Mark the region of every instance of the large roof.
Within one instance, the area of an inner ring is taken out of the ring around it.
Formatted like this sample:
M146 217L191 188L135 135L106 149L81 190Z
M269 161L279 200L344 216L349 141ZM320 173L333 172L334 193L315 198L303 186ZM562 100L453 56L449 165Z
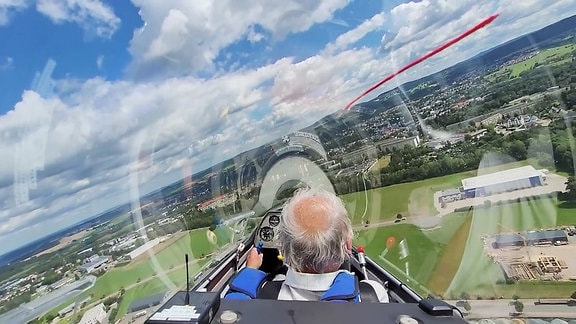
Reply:
M536 170L531 166L525 166L517 168L502 171L464 179L462 181L463 189L467 190L510 182L529 178L531 177L540 176L541 172Z
M546 240L551 241L555 241L561 239L566 239L566 233L561 230L547 230L543 231L538 231L526 232L522 234L516 233L506 233L497 235L495 242L498 244L508 244L516 242L524 242L525 239L528 244L532 243Z
M88 263L85 263L79 267L87 270L93 267L97 267L102 264L108 261L108 257L106 256L100 256Z
M130 313L142 310L160 304L166 295L168 293L164 292L139 299L131 303L128 309L128 313Z

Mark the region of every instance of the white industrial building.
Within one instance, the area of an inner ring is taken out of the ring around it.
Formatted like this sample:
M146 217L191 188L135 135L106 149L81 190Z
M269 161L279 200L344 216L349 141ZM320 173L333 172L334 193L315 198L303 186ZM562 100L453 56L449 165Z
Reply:
M546 177L544 172L535 169L531 166L521 167L488 174L465 179L462 180L462 187L466 197L471 197L486 196L499 193L534 187L543 185Z
M84 264L79 267L79 271L82 273L90 273L101 268L102 266L103 265L109 261L109 257L105 256L100 256L96 255L88 259L91 261L89 262Z

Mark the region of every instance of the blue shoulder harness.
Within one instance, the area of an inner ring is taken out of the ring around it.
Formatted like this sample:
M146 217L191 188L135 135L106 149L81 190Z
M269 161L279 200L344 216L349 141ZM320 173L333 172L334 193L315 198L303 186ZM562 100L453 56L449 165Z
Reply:
M357 278L355 275L344 272L340 272L336 277L333 282L331 286L321 297L321 301L339 301L343 302L350 301L359 302L359 286Z
M269 277L266 273L256 269L248 268L244 268L231 280L229 291L224 299L255 299L262 284ZM357 277L352 274L346 272L342 272L337 275L329 289L321 296L320 301L346 302L359 302L359 286Z
M248 268L244 268L232 279L229 286L230 290L225 297L225 299L252 299L256 298L257 291L261 285L265 280L267 278L267 274L264 272L256 269Z

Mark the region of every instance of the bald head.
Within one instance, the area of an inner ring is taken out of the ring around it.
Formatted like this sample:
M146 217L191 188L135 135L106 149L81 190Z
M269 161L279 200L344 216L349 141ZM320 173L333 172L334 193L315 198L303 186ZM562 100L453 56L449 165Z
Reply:
M305 189L297 192L294 196L283 208L279 236L283 256L286 263L297 271L304 272L321 273L335 271L349 256L349 246L352 236L352 228L345 208L341 200L334 194L323 190L311 189Z
M294 219L295 223L301 228L303 232L309 235L328 230L330 225L330 218L328 214L329 211L326 205L327 205L328 201L322 197L318 196L312 196L310 197L304 197L295 203L293 207Z

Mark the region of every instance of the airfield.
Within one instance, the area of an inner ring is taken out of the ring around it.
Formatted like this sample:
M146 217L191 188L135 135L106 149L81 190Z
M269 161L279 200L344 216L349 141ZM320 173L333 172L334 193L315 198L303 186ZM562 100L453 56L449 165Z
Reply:
M400 278L414 285L419 292L425 295L430 294L449 299L455 299L463 293L469 294L475 299L487 299L517 296L523 297L566 298L576 290L576 281L560 281L520 280L513 284L506 284L503 270L485 251L482 238L487 235L516 231L538 230L576 224L574 216L576 205L558 201L555 192L564 190L565 176L550 173L544 186L508 192L485 197L460 200L443 208L437 203L437 192L458 186L462 179L475 176L475 172L465 172L457 174L370 190L367 195L361 192L342 196L350 211L355 229L356 243L364 245L368 255ZM495 172L526 165L526 162L515 162L491 168L482 173ZM402 252L398 242L404 241L407 252ZM552 253L548 251L534 249L533 253ZM483 205L487 199L492 203L488 208ZM396 220L397 214L401 214L405 220ZM460 212L454 212L455 208L465 209ZM566 249L569 247L553 247Z

